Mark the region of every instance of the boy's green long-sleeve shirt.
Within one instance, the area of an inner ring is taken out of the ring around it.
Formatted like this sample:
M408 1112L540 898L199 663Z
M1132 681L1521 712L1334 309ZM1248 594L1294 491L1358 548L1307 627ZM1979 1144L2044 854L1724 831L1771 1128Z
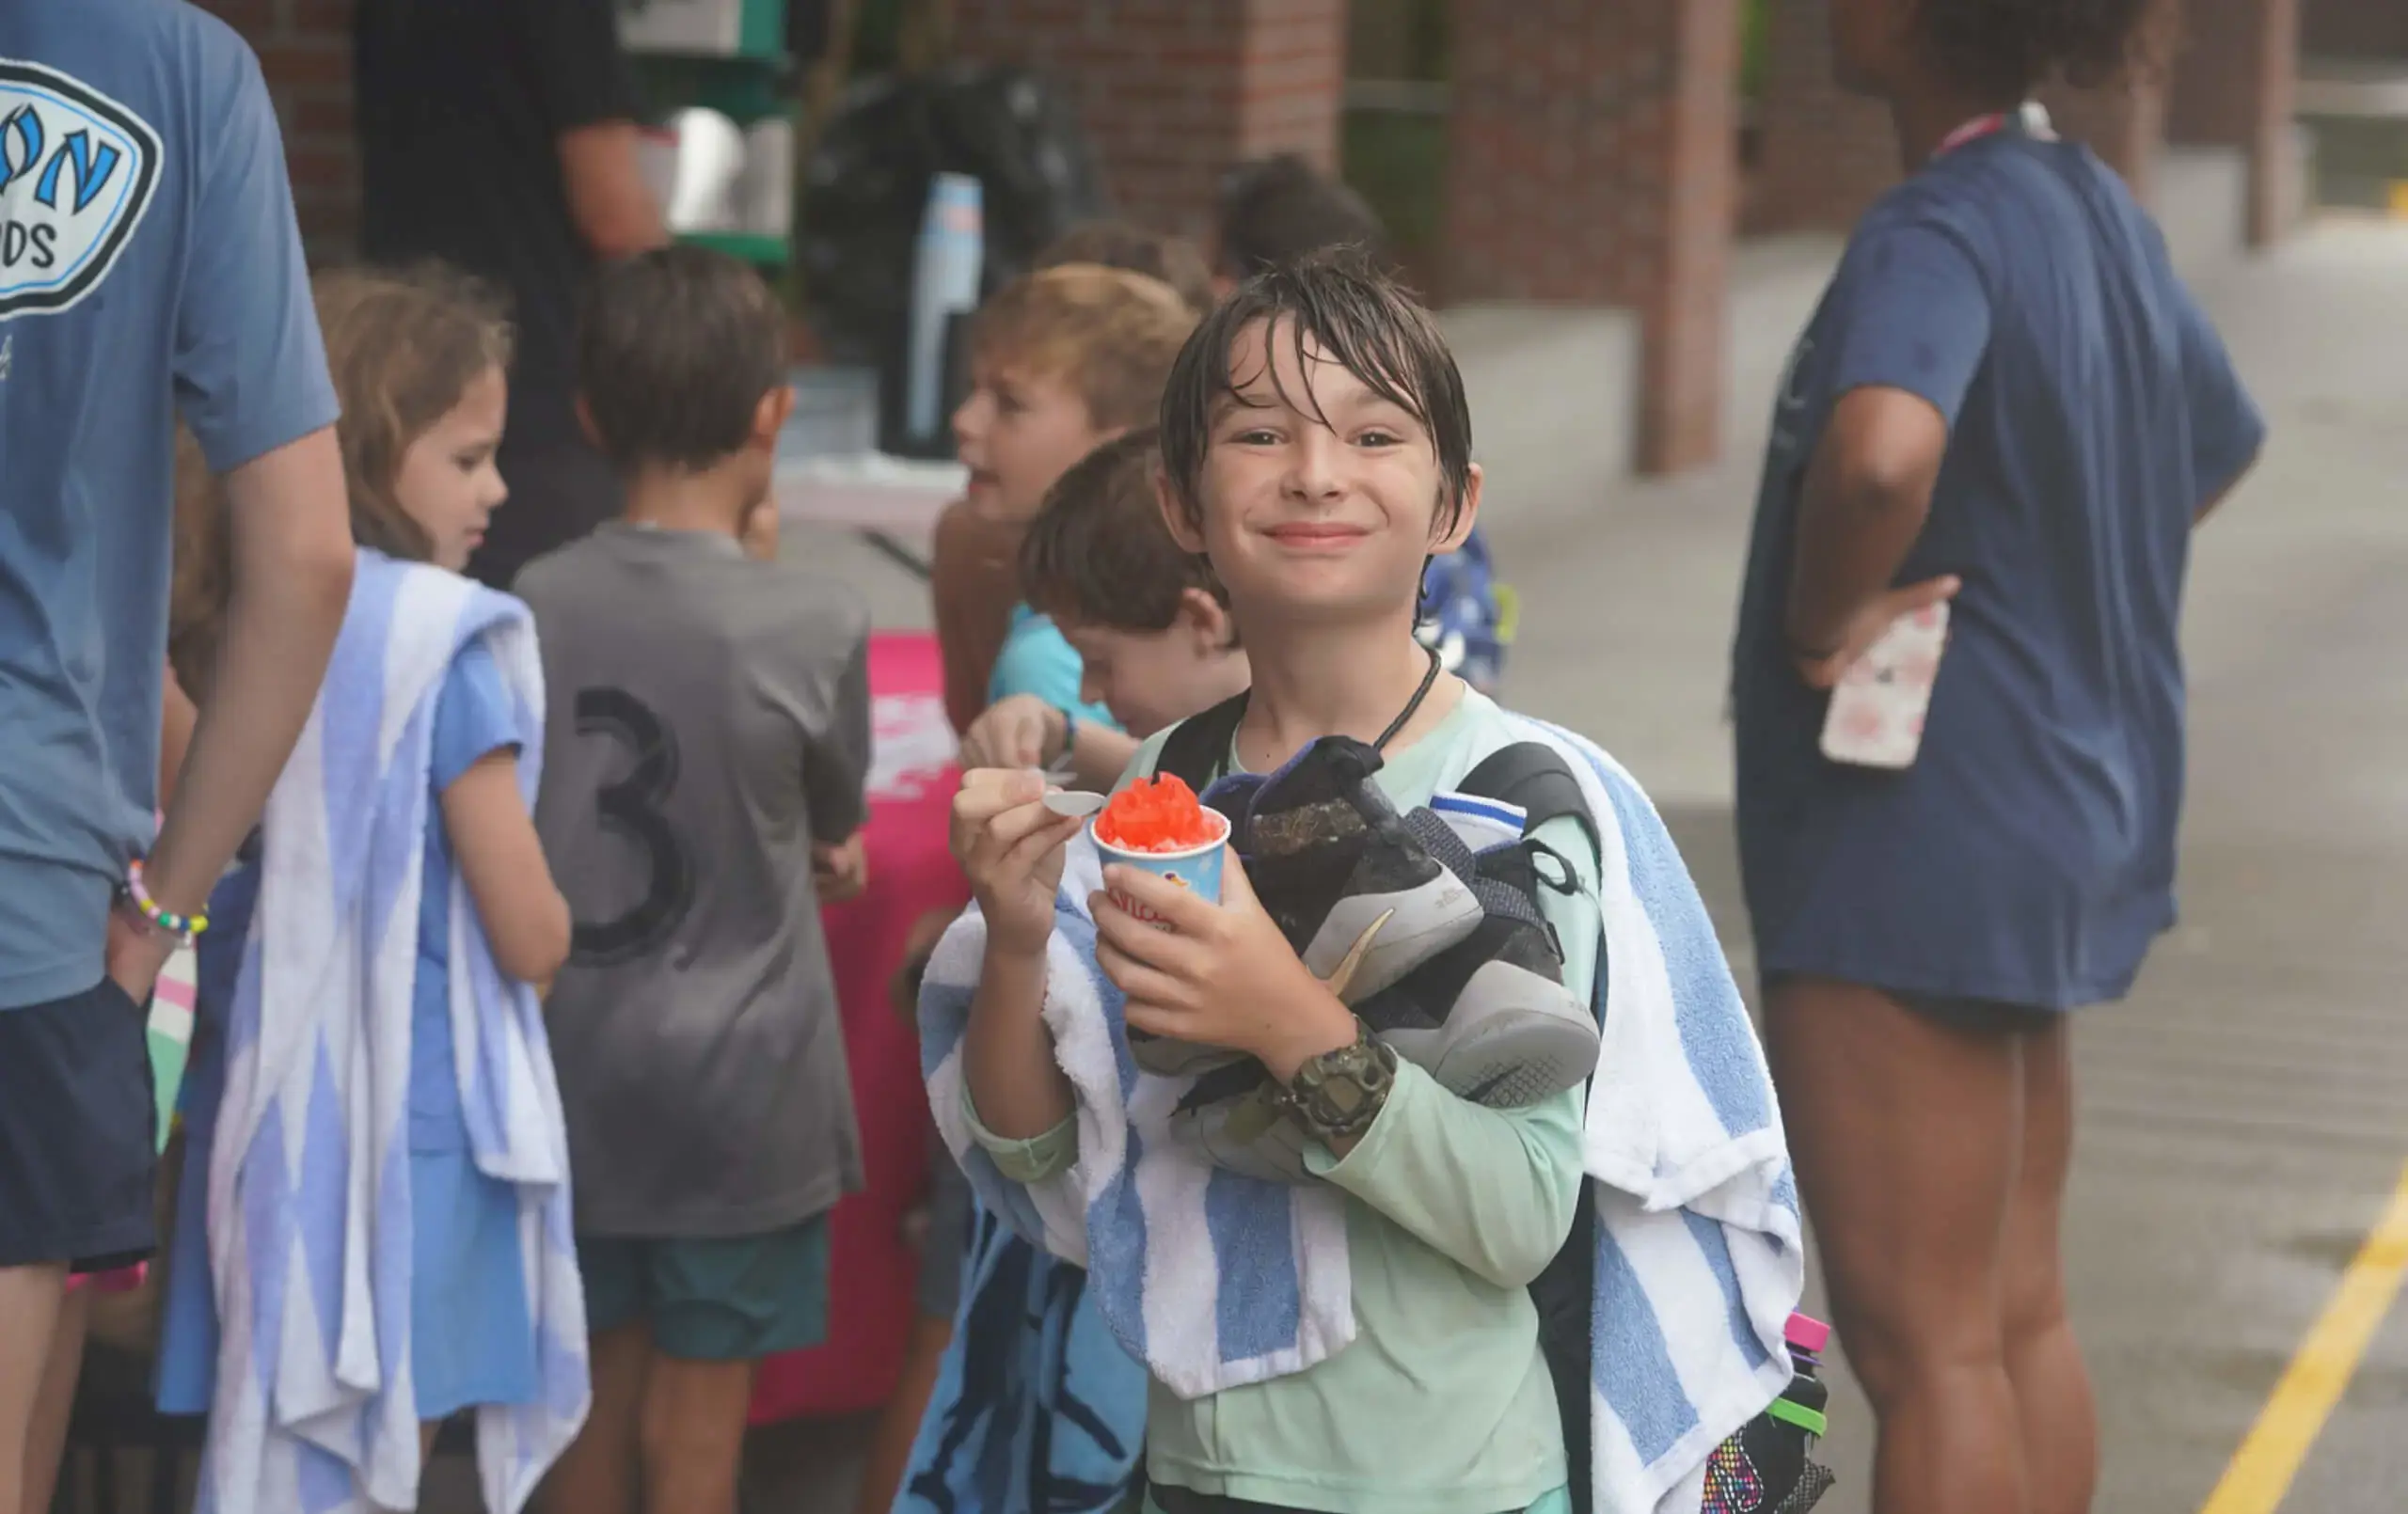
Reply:
M1148 1470L1151 1481L1248 1501L1351 1513L1485 1514L1526 1507L1565 1484L1566 1469L1553 1383L1537 1344L1537 1316L1526 1286L1558 1252L1568 1231L1582 1174L1581 1095L1576 1090L1524 1110L1496 1111L1460 1100L1411 1064L1402 1064L1388 1102L1362 1142L1341 1161L1316 1151L1309 1165L1353 1199L1345 1207L1357 1337L1339 1353L1305 1372L1184 1401L1155 1381L1149 1392ZM1511 738L1493 702L1471 691L1432 733L1392 756L1377 781L1400 809L1423 804ZM1593 977L1598 929L1594 855L1576 822L1565 820L1540 835L1575 867L1583 888L1575 895L1542 891L1541 904L1566 949L1565 982L1585 1001ZM1034 1183L1065 1175L1077 1158L1075 1128L1069 1122L1029 1142L1008 1141L987 1132L971 1112L971 1127L1008 1178ZM1141 749L1133 770L1150 771L1161 737Z

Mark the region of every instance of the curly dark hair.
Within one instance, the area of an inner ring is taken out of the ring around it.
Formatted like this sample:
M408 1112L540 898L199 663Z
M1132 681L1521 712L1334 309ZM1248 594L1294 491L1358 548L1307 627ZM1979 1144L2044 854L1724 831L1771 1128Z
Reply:
M2003 92L2024 91L2058 76L2076 87L2091 87L2156 71L2169 55L2178 20L2174 0L1919 0L1920 26L1941 63L1957 78Z

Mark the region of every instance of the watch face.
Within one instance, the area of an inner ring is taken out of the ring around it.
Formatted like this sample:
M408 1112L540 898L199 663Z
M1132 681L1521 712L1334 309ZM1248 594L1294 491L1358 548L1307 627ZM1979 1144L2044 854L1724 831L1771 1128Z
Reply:
M1308 1061L1298 1070L1296 1080L1282 1096L1287 1110L1314 1132L1331 1139L1359 1134L1373 1121L1392 1081L1392 1053L1366 1037L1354 1045Z

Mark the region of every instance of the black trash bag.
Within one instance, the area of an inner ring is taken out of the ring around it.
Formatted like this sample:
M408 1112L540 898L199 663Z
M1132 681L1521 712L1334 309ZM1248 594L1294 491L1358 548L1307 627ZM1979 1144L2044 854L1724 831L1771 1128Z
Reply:
M900 451L902 386L917 243L931 181L940 171L969 175L982 184L985 240L982 298L1028 270L1038 253L1071 227L1105 214L1105 202L1092 150L1065 95L1035 72L994 66L955 64L922 76L879 78L854 87L832 118L807 163L803 220L795 252L804 275L818 335L832 360L874 368L881 373L880 446ZM958 401L964 375L949 373L947 405Z

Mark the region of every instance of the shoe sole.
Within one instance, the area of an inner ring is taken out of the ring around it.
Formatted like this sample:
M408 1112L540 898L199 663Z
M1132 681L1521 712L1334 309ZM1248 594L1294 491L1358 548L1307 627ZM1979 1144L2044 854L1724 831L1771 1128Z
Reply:
M1371 932L1377 933L1356 964L1341 997L1351 1005L1391 986L1419 965L1466 938L1481 923L1485 914L1476 895L1450 872L1441 868L1439 878L1403 892L1350 895L1337 901L1301 957L1308 970L1326 984Z
M1474 971L1446 1026L1428 1031L1389 1030L1382 1034L1400 1055L1420 1066L1452 1094L1489 1108L1524 1108L1582 1084L1593 1074L1602 1044L1595 1021L1560 987L1510 963L1491 962ZM1494 1010L1458 1021L1465 1004L1514 1002L1529 1007Z

